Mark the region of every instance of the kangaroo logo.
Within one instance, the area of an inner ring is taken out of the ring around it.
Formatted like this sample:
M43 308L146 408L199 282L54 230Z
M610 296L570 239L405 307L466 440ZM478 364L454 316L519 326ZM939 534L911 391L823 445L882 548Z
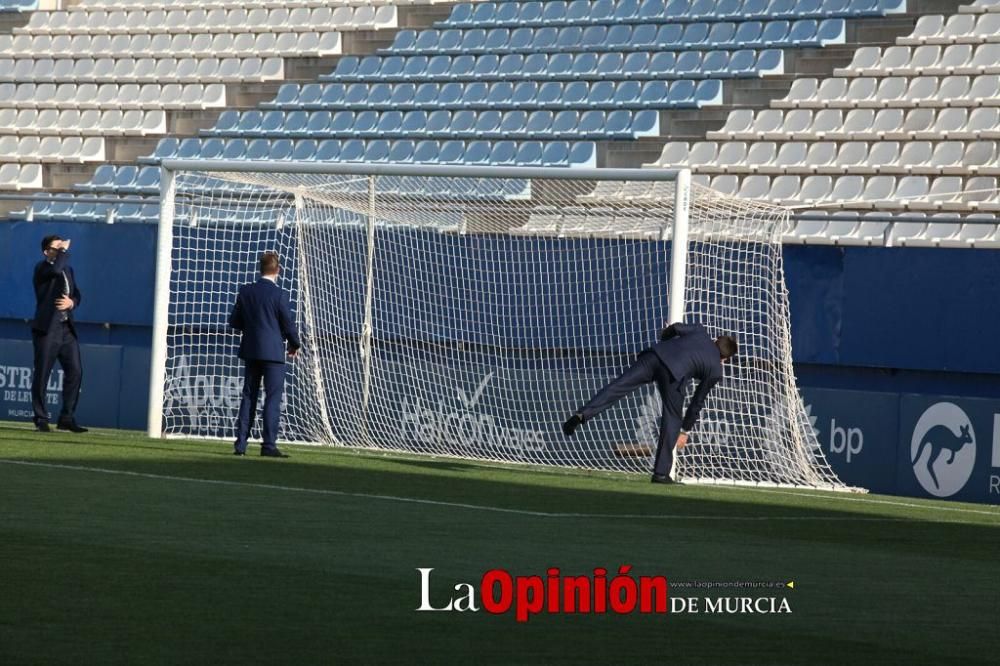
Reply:
M948 497L962 489L968 481L975 463L975 435L969 418L961 408L952 403L942 402L929 407L917 422L911 442L911 461L917 480L928 493L938 497Z

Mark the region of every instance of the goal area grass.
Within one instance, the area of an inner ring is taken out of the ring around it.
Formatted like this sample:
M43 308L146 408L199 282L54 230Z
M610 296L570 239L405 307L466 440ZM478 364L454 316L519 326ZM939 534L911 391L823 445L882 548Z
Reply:
M3 566L0 600L0 664L258 664L493 664L694 664L995 663L1000 653L1000 507L806 490L650 484L648 477L289 445L289 460L261 458L255 445L239 459L223 441L154 440L126 430L37 434L25 423L0 422L0 550ZM700 613L539 612L518 623L514 613L418 611L425 590L433 607L444 607L469 584L482 608L479 585L484 573L501 568L515 577L540 576L557 567L563 575L592 576L595 568L606 568L609 582L628 564L630 577L666 576L671 600L696 598ZM706 612L706 598L783 598L790 612L768 612L776 606L758 604L753 612ZM737 587L744 582L793 583L793 587ZM434 568L423 583L419 569Z

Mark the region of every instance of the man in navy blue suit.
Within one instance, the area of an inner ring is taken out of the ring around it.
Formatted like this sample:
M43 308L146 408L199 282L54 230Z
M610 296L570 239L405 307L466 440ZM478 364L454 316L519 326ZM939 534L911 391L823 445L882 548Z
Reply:
M82 368L80 352L72 311L81 303L81 294L71 267L69 250L71 242L53 234L42 239L41 248L45 258L34 267L33 280L36 299L35 316L31 322L34 357L32 388L33 419L36 429L41 432L50 432L48 411L46 405L46 389L54 364L58 360L63 370L63 395L62 408L57 424L58 429L79 433L88 431L75 422L75 413L82 381Z
M262 381L266 392L264 404L261 456L288 458L289 456L278 449L276 441L280 423L280 402L283 391L285 372L285 356L295 357L301 345L296 326L291 313L288 295L276 285L281 264L278 255L267 251L259 259L260 278L255 282L241 287L228 323L231 327L243 333L238 355L245 363L244 387L236 426L235 455L245 456L249 434L255 419L255 412Z
M660 341L641 353L635 362L619 377L607 385L563 424L564 434L571 436L578 426L605 410L617 401L646 383L655 382L663 405L652 483L675 483L670 476L674 445L681 449L687 444L688 433L695 424L708 393L723 378L722 364L737 352L737 342L732 336L721 336L713 340L702 325L675 323L662 330ZM687 410L682 417L683 404L687 383L696 379L698 384Z

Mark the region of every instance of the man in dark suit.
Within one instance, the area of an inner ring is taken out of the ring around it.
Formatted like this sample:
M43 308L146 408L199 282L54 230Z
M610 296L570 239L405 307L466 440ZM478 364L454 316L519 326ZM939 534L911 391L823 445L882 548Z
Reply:
M674 483L670 475L672 467L674 445L682 449L687 443L688 433L695 424L708 393L722 378L722 364L737 352L737 342L732 336L721 336L713 341L702 325L677 323L666 327L661 333L661 340L641 353L635 362L619 377L606 386L563 424L564 434L570 437L579 425L594 417L620 399L646 383L655 382L663 404L657 449L652 479L653 483ZM698 384L686 413L681 417L687 383L696 379Z
M34 353L34 366L32 384L33 421L38 432L50 432L49 415L46 405L46 389L54 364L58 360L64 372L62 409L57 423L59 429L79 433L88 431L75 422L75 413L82 381L82 368L79 344L74 324L73 311L81 302L81 294L71 267L69 250L71 242L52 234L42 239L41 248L45 258L34 267L33 282L36 299L36 312L31 322Z
M235 455L244 456L253 422L262 381L266 392L263 411L262 456L288 458L276 445L280 419L280 402L283 391L285 372L285 356L294 357L301 346L296 326L290 310L289 297L276 283L280 268L279 256L268 251L259 258L260 277L257 282L241 287L228 323L231 327L243 333L238 355L245 363L244 387L236 426Z

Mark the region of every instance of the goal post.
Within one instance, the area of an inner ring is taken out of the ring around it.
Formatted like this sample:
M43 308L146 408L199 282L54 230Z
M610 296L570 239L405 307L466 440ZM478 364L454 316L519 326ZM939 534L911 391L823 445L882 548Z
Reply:
M786 210L768 203L735 199L692 184L688 170L594 169L166 160L162 165L149 423L149 436L231 438L243 382L237 334L226 325L239 286L256 279L256 257L265 250L277 251L283 263L278 285L289 294L304 346L288 367L279 440L466 458L648 473L661 409L653 386L637 392L566 439L560 423L653 342L664 322L702 322L712 335L734 334L741 351L711 394L674 470L681 479L703 482L843 488L819 447L793 378L787 294L781 261L781 238L790 221Z

